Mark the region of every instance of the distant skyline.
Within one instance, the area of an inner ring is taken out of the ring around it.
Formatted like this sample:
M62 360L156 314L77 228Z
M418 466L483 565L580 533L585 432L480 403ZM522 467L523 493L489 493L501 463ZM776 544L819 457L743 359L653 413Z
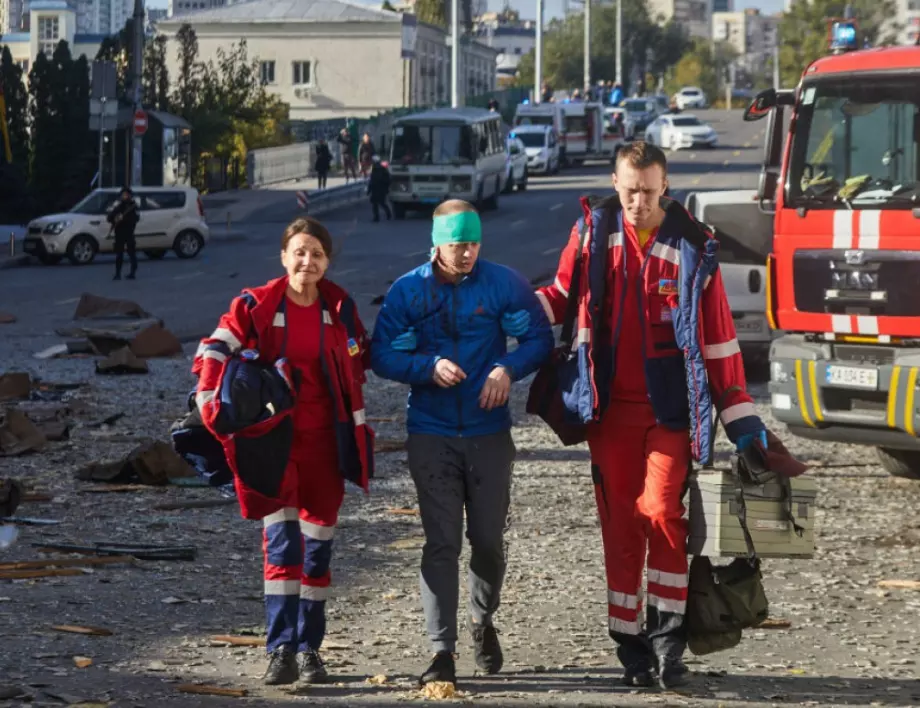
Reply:
M745 9L755 7L759 8L765 14L772 14L783 10L783 0L735 0L736 9ZM535 19L536 13L536 0L511 0L510 4L512 8L516 9L520 12L522 19ZM545 0L545 19L549 20L553 18L562 16L563 0ZM166 8L169 0L147 0L146 5L152 8ZM491 11L498 11L504 6L503 0L488 0L488 6ZM383 2L378 3L368 0L351 0L351 1L369 5L379 5Z

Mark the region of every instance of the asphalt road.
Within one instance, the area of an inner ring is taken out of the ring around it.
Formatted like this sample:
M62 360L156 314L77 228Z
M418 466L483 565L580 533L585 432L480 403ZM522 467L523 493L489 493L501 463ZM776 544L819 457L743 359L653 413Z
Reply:
M244 238L214 239L198 258L184 262L171 255L159 262L142 258L137 281L112 282L113 258L105 255L89 266L31 266L0 271L0 310L12 311L26 324L30 335L49 333L69 320L81 293L132 299L161 318L182 339L198 338L212 329L218 315L243 287L260 284L281 273L277 243L285 223L297 215L293 191L288 199L276 190L265 194L265 207L234 222L232 231L244 233ZM551 277L560 251L579 212L579 195L609 192L611 165L599 161L547 178L533 178L527 191L502 196L498 210L484 213L484 257L515 267L535 283ZM354 294L364 320L370 325L378 309L371 304L395 278L424 261L430 248L430 217L413 213L404 221L372 223L369 205L359 204L321 217L335 236L337 253L329 276ZM761 159L763 125L743 123L740 112L702 111L699 116L710 121L719 133L720 146L712 151L680 151L669 156L672 189L678 194L694 189L754 188ZM225 204L234 198L230 193L212 198ZM226 227L215 224L214 231L219 236Z

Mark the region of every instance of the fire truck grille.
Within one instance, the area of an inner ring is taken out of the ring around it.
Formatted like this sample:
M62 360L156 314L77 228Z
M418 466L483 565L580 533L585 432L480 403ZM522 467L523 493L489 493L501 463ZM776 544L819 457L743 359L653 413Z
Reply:
M793 262L795 307L798 311L818 313L909 317L920 316L920 298L917 294L917 284L920 280L920 253L904 251L854 250L800 250L795 253Z

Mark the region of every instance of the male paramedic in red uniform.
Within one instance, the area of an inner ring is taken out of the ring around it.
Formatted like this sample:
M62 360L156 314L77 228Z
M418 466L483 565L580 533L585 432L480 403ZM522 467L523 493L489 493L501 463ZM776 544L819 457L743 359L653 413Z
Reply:
M603 538L608 589L608 627L625 670L624 681L629 686L651 686L656 672L662 689L683 685L690 676L681 659L686 646L684 619L687 596L686 526L682 497L692 458L705 465L711 457L712 409L716 407L729 437L741 450L755 440L766 448L765 429L746 390L742 359L715 254L718 242L676 202L667 198L667 161L661 149L638 141L620 150L613 179L616 196L582 199L584 215L574 227L561 257L555 283L537 292L553 324L563 320L576 257L583 234L587 230L581 265L576 347L579 354L579 380L573 391L576 404L567 403L587 426L593 478ZM648 555L646 628L641 627L641 580Z

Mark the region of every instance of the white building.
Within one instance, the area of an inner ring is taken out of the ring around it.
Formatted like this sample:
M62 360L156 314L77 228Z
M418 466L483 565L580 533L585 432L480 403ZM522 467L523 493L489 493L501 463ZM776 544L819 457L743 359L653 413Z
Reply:
M75 13L76 31L79 34L113 34L121 30L133 13L133 0L69 0L68 5ZM30 30L30 11L36 4L40 7L46 7L44 0L0 0L0 34L27 32Z
M901 33L897 40L897 44L913 44L917 42L918 33L920 33L920 0L897 0L897 11L893 22L903 28Z
M403 60L403 15L341 0L253 0L161 21L156 27L171 43L167 51L170 76L177 76L175 36L182 24L190 24L196 32L201 61L217 60L217 52L245 38L250 58L257 59L265 86L290 106L291 119L306 120L352 117L368 117L395 107L428 105L450 100L450 48L447 34L438 28L418 23L414 46L414 58ZM483 95L495 89L495 50L475 41L465 39L461 48L461 94Z
M535 21L506 21L501 13L487 13L476 18L475 33L478 40L497 51L497 77L510 80L516 76L521 58L533 50L536 44Z
M28 73L35 58L41 51L50 57L60 40L67 40L74 58L84 55L91 61L95 58L100 45L107 34L92 34L79 32L77 11L64 0L32 0L26 19L20 26L27 29L15 32L5 32L0 38L0 46L8 46L14 61Z
M711 34L712 0L648 0L647 5L651 19L663 23L672 19L685 28L691 37L709 39Z
M738 54L740 63L750 71L757 71L763 68L766 58L771 55L776 44L780 15L763 15L756 9L748 9L743 11L729 12L714 12L712 18L712 37L715 42L728 42Z

